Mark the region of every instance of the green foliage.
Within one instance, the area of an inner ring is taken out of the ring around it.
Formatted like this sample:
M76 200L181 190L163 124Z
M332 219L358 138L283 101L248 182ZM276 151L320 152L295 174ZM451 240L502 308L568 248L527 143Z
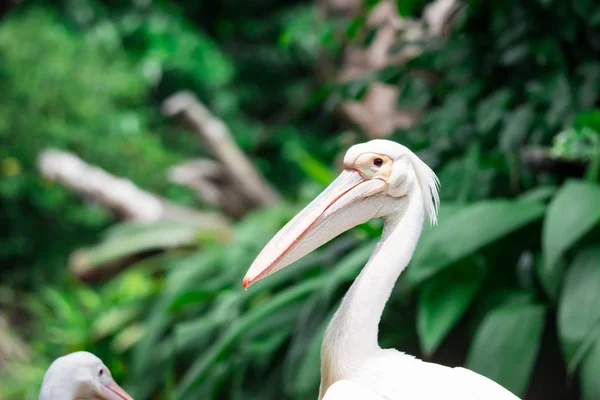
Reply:
M544 211L544 205L535 202L525 201L517 202L513 201L493 200L495 201L480 202L456 212L437 228L424 237L419 248L415 253L412 262L413 266L407 274L407 278L411 283L416 284L434 275L440 271L489 244L541 217Z
M3 231L0 258L12 268L2 272L7 286L18 282L23 305L35 319L23 329L35 354L31 364L15 366L0 385L3 398L34 399L44 370L55 356L83 348L100 355L134 398L315 399L319 383L319 352L323 333L341 298L368 259L381 232L381 221L374 221L351 231L244 292L240 279L263 246L291 217L335 176L333 161L345 147L343 130L331 122L330 110L343 99L362 97L368 84L380 80L400 88L399 106L426 109L418 125L395 132L391 137L412 149L437 172L442 183L439 227L425 227L412 261L389 302L380 325L380 344L446 364L462 364L503 384L517 395L535 398L527 389L534 372L543 379L557 379L555 371L567 370L558 383L567 390L572 375L579 380L583 400L597 399L600 356L599 276L600 162L598 155L600 64L597 58L599 11L592 2L539 1L515 3L467 1L447 38L424 43L424 52L404 66L390 66L348 83L313 82L323 51L338 53L344 40L368 42L372 34L363 11L350 21L320 21L311 3L271 0L252 2L228 0L217 7L207 2L120 1L106 2L82 0L41 7L39 2L26 2L0 20L0 139L0 196ZM194 137L160 117L159 102L180 88L194 91L208 107L228 124L241 147L287 198L283 205L250 213L235 225L232 240L224 244L187 223L121 224L101 234L113 221L109 214L39 177L34 159L47 145L72 150L86 160L175 201L193 205L189 193L166 182L164 171L175 162L205 153ZM144 259L103 284L89 286L68 277L65 265L70 252L82 246L90 266L173 244L187 247ZM555 159L575 161L587 166L585 180L522 164L520 153L529 146L545 147ZM401 14L418 16L426 1L397 1ZM541 356L563 353L563 361L541 362Z
M83 249L76 253L78 258L78 264L82 265L81 273L94 270L96 266L114 262L126 257L146 252L190 246L194 247L201 243L212 242L214 238L219 236L218 227L203 227L196 221L167 221L148 223L122 223L112 227L105 235L105 240L94 246Z
M36 166L36 159L40 151L50 146L74 151L87 162L99 165L116 175L127 176L144 188L166 192L169 187L161 172L181 157L163 145L160 136L156 133L145 103L148 90L139 69L121 48L106 48L94 32L84 37L65 25L55 11L42 8L33 8L10 16L0 24L0 55L2 59L0 89L4 95L0 100L0 133L3 144L0 153L3 177L0 181L0 200L2 204L4 224L10 235L3 237L0 250L1 258L15 268L32 271L35 283L41 283L63 269L65 252L83 242L113 219L99 207L81 206L81 201L60 187L41 178Z
M559 258L564 252L570 248L596 225L600 220L600 210L598 206L600 199L600 187L594 184L572 181L564 185L551 202L544 222L543 239L544 263L540 271L540 277L546 289L551 295L556 296L561 274Z
M593 331L600 325L600 311L598 306L600 302L600 294L598 290L600 286L600 267L597 262L600 258L600 247L584 249L579 252L573 262L565 278L565 283L558 311L558 328L566 358L572 363L577 349L581 349L586 340L592 335L596 336L597 332Z
M438 274L421 288L418 306L418 330L422 348L425 354L432 354L438 347L449 332L455 325L470 305L481 286L485 271L482 267L475 262L465 262Z
M480 326L474 338L466 363L467 367L499 383L520 397L525 395L529 379L533 370L544 326L545 309L539 305L514 305L499 308L489 313Z
M586 358L582 366L581 373L582 389L582 400L591 400L596 398L600 393L600 389L597 377L597 372L600 367L600 343L597 339L593 347Z
M37 339L31 344L34 355L33 363L12 365L3 372L9 376L0 382L0 392L9 398L37 399L42 376L52 360L69 352L86 349L95 353L104 360L117 380L122 380L127 368L121 356L137 342L144 331L142 321L146 314L149 300L156 294L159 287L151 276L151 263L148 259L116 278L99 290L93 290L80 284L67 283L60 286L48 286L35 295L29 295L21 301L35 314L36 319L30 327Z
M583 114L578 117L573 127L561 132L554 138L552 152L553 155L567 159L575 159L591 161L597 157L600 146L600 111L595 110L589 113Z

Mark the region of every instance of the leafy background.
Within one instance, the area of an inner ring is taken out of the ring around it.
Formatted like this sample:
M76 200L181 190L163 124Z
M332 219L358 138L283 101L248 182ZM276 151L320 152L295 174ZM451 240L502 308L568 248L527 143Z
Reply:
M390 137L416 151L438 174L442 182L439 227L426 228L409 268L399 281L381 322L380 342L434 362L466 366L493 379L525 399L600 399L600 148L600 7L592 1L538 0L518 3L465 0L445 40L423 42L423 53L403 66L390 66L342 84L325 72L324 54L336 61L347 42L366 47L371 37L366 15L379 1L367 1L352 18L323 19L313 1L270 0L252 1L63 0L52 3L30 0L4 6L0 23L0 168L1 268L0 299L3 319L0 348L10 354L18 342L26 355L18 361L0 360L0 394L7 399L36 399L43 372L55 357L84 348L103 358L117 379L136 399L265 398L315 399L318 390L320 341L325 327L343 294L368 258L382 229L379 221L358 227L245 293L240 280L262 246L337 173L337 159L351 141L366 141L369 136L335 112L337 103L364 98L366 86L380 81L401 89L397 106L418 105L426 108L417 125L393 131ZM172 165L209 152L194 136L160 113L161 101L178 90L189 90L229 126L239 146L284 197L280 205L251 212L234 222L231 240L207 240L186 232L186 247L142 259L105 281L87 283L75 278L67 266L70 253L81 247L109 252L120 243L131 243L131 249L160 239L160 232L189 231L183 224L137 225L119 221L112 213L41 177L35 163L41 149L59 147L178 204L209 209L188 189L168 181L166 171ZM395 2L403 16L419 17L428 1L406 0ZM547 162L530 162L531 149L544 151Z

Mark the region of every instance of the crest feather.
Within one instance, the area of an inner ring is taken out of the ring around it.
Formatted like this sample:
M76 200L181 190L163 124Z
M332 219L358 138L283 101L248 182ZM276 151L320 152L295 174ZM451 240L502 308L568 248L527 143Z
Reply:
M408 154L410 154L414 170L422 192L424 203L425 211L431 225L437 225L437 217L439 209L439 190L440 182L437 176L433 170L417 156L411 152Z

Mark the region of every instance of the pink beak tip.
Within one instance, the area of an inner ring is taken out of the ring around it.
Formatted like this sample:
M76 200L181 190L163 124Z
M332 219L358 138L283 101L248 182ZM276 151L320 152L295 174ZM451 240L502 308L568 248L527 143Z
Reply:
M251 283L247 275L246 277L244 277L242 284L242 286L246 291L248 287L249 287Z

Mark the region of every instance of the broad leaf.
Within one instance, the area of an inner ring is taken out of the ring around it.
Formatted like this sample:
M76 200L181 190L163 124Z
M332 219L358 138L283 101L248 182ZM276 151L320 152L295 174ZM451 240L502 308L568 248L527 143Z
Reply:
M474 204L463 209L443 220L441 218L439 227L435 227L423 237L413 257L412 266L407 272L408 283L414 285L434 275L443 269L503 237L538 219L543 215L545 208L543 204L527 201L493 200L495 201L484 201Z
M596 400L600 398L600 379L598 379L598 371L600 371L600 336L596 340L594 345L583 361L580 373L581 387L581 400Z
M424 284L420 292L417 327L422 349L427 354L433 354L448 333L458 321L467 309L481 285L485 272L484 268L473 261L462 263L439 274L431 280Z
M517 197L521 200L533 201L542 202L547 200L555 194L557 187L553 185L546 185L544 186L540 186L526 192Z
M483 321L470 348L466 363L467 367L497 382L517 395L522 397L525 393L535 362L544 326L545 309L540 305L528 305L526 306L505 306L490 312Z
M559 287L559 281L561 273L558 262L562 254L571 247L597 224L600 219L600 186L588 182L576 181L570 181L561 188L550 204L544 221L542 242L544 262L539 271L541 281L548 293L556 297Z
M112 232L106 236L106 240L94 246L79 250L74 255L72 259L73 268L80 273L92 271L97 266L140 253L155 250L174 248L182 246L194 246L199 244L203 236L218 234L219 227L205 227L193 221L186 222L178 221L160 221L146 224L136 223L121 224L118 229L114 228Z
M476 116L476 125L478 133L482 134L486 134L492 131L499 123L501 121L507 107L513 95L508 89L501 89L481 101L477 107Z
M575 259L566 276L564 286L558 307L558 330L567 359L572 359L576 350L583 342L586 337L600 321L600 245L580 252Z
M569 359L567 367L567 372L570 376L574 375L577 369L592 347L595 345L596 341L600 335L600 322L594 328L585 338L582 342L577 348L573 356Z
M504 151L516 150L524 140L527 134L530 130L532 124L535 117L535 113L532 105L528 104L523 104L505 118L504 127L500 135L500 146Z

